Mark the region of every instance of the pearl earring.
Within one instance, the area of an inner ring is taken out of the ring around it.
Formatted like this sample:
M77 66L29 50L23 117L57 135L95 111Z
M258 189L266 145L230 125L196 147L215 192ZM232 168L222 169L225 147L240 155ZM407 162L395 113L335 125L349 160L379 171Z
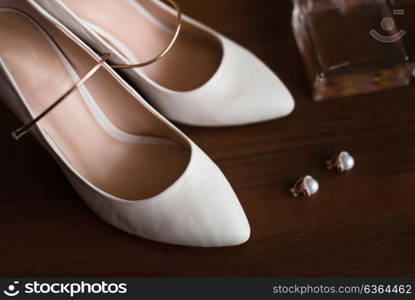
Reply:
M319 188L319 184L317 180L315 180L312 176L308 175L306 176L301 178L295 183L294 187L290 189L290 190L294 197L298 197L300 195L304 195L310 197L318 192Z
M326 163L329 170L331 170L335 169L340 172L344 172L349 171L353 168L355 164L355 160L354 159L348 152L344 151L343 151L328 161Z

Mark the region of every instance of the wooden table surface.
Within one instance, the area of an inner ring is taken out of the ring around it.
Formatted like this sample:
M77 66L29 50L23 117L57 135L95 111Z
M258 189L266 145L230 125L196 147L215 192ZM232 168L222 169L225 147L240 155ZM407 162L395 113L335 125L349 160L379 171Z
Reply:
M212 26L253 51L277 73L293 93L296 103L295 113L286 118L262 124L233 128L206 129L180 126L219 165L234 187L251 223L252 237L246 244L238 247L215 249L186 248L151 242L122 232L101 221L76 194L54 162L31 136L18 144L10 138L10 131L20 124L4 106L0 105L1 166L0 183L0 276L7 276L241 276L273 276L278 277L323 276L415 276L415 92L415 86L385 91L379 93L318 103L312 102L303 67L291 30L290 21L292 7L290 1L249 0L179 0L184 12ZM288 191L293 180L310 173L320 181L321 191L313 199L293 198ZM327 171L324 162L330 155L345 149L356 157L356 168L349 174L338 174Z

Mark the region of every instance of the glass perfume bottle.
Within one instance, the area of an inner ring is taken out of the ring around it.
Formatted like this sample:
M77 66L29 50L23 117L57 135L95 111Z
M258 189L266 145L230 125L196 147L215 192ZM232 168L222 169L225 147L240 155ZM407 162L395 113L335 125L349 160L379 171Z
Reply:
M388 88L402 86L409 84L411 76L411 70L409 65L410 57L405 45L405 31L398 28L394 14L403 14L403 10L393 10L388 0L293 0L294 7L292 23L297 43L304 60L313 91L313 97L316 101L325 99L372 92Z

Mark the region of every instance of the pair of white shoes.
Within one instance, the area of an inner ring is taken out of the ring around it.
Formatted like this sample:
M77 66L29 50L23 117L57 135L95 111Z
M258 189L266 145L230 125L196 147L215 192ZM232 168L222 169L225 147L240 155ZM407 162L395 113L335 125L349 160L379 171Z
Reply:
M159 61L146 68L121 71L159 112L154 109L106 63L96 53L110 53L111 64L135 64L148 59L167 45L173 33L176 16L175 10L158 1L140 0L0 0L0 97L25 124L41 116L29 129L57 161L73 186L90 207L109 224L136 235L156 241L189 246L214 247L238 245L247 241L250 235L250 227L244 212L232 188L218 167L186 136L162 116L181 123L203 126L225 126L247 124L278 118L289 114L295 106L292 97L280 80L259 60L251 53L213 30L185 16L179 38L169 53ZM92 68L95 72L86 83L81 80ZM73 85L78 82L82 81L73 92Z

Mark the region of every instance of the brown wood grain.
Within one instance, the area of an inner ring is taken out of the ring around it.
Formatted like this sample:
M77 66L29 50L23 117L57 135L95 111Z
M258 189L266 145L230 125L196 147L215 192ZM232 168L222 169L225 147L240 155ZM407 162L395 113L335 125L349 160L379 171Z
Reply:
M179 126L219 165L234 187L246 211L252 227L252 238L243 246L220 249L201 249L173 246L148 241L122 232L101 221L78 197L47 153L29 136L19 143L10 139L10 131L20 124L4 106L0 104L0 162L0 276L271 276L282 277L295 276L415 276L415 85L373 94L316 103L312 101L303 66L295 44L290 25L291 1L249 0L179 0L184 12L226 34L258 55L276 72L291 90L296 100L296 109L290 117L257 125L232 128L207 129ZM293 181L304 174L311 174L320 181L322 191L313 199L293 198L288 191ZM356 157L356 168L349 174L336 174L325 170L325 160L340 150L347 150Z

